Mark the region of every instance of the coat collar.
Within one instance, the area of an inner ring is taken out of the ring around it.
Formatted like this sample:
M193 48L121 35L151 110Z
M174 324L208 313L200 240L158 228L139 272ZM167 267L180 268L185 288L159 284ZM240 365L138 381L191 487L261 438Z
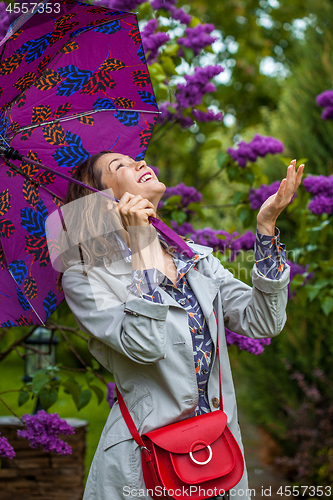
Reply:
M187 273L186 277L190 286L194 293L201 307L203 313L207 321L213 310L213 302L221 283L221 278L215 279L209 278L192 267ZM132 271L131 261L126 261L122 259L112 263L109 266L105 265L105 267L111 274L118 275L128 275L129 279L131 279ZM187 243L194 253L198 255L197 263L212 253L213 248L202 245L196 244L190 239ZM158 289L165 302L171 306L183 309L167 292L162 289ZM214 340L215 335L211 334ZM212 329L210 324L210 329L212 334ZM215 325L215 318L213 318L214 323Z

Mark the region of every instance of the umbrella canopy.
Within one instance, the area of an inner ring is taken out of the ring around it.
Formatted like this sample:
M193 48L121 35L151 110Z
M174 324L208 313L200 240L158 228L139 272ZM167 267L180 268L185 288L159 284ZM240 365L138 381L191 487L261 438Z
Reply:
M90 156L103 150L126 154L137 160L143 159L156 121L158 110L150 80L135 14L107 9L69 0L56 0L51 13L36 13L1 46L0 79L0 146L10 145L24 156L72 176L76 166ZM63 293L57 286L58 272L51 266L45 231L45 219L58 207L62 205L67 188L67 181L50 172L24 161L21 165L14 161L4 160L0 167L0 232L1 236L0 257L0 326L43 324L63 299Z

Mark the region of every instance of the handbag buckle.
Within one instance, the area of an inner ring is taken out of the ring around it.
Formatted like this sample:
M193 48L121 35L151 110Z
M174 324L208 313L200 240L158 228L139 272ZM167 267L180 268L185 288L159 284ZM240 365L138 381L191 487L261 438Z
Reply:
M198 441L193 442L190 448L189 454L192 461L198 465L205 465L209 463L211 461L213 453L211 447L206 442L201 440L196 440ZM192 453L193 449L197 444L205 444L209 451L209 456L207 460L202 462L199 461L194 458Z

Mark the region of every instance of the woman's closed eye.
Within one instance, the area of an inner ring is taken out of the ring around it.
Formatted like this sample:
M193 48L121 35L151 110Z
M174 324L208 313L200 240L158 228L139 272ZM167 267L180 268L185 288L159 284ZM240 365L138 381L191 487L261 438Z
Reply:
M119 164L116 168L117 171L119 168L120 167L124 166L122 165L124 164Z

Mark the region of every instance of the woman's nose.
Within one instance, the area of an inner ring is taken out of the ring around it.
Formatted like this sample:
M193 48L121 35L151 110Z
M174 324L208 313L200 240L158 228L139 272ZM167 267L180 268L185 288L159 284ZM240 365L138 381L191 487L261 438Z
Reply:
M140 160L142 161L137 162L136 166L134 167L138 170L142 168L142 167L146 167L146 162L144 160Z

